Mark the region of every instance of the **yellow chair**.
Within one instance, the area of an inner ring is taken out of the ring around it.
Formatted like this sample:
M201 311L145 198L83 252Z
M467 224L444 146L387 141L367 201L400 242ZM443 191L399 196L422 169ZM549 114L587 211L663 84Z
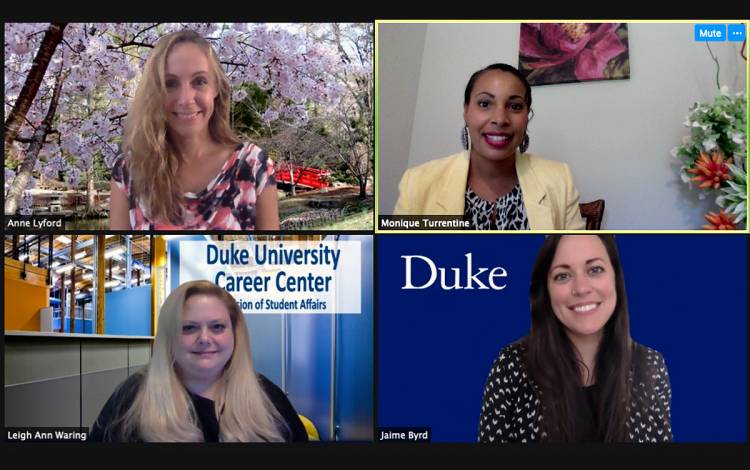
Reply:
M314 424L306 417L300 414L298 415L304 426L308 436L309 441L320 441L319 434Z

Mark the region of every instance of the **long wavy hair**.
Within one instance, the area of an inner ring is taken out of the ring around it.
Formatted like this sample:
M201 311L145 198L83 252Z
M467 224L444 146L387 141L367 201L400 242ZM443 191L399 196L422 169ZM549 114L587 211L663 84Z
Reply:
M209 295L220 299L228 309L234 336L234 351L226 365L220 382L215 403L216 414L219 418L220 441L227 442L284 441L280 429L288 429L285 422L262 388L253 366L247 327L243 314L230 294L208 281L191 281L181 285L168 296L161 308L153 356L147 368L140 388L131 407L123 416L123 439L136 434L146 441L177 442L204 441L203 434L196 421L196 411L175 367L175 358L182 326L182 313L186 300L195 295Z
M525 363L531 377L538 387L543 408L543 418L541 425L548 441L563 442L572 442L580 440L583 432L576 420L580 405L577 397L583 384L581 380L581 370L584 366L576 349L565 332L565 328L552 311L547 282L550 268L562 235L549 235L539 251L532 273L530 292L532 324L529 335L521 341L525 344ZM605 247L614 270L617 301L613 314L605 325L597 354L593 377L598 389L595 405L595 411L598 417L597 435L606 442L619 442L627 440L626 422L631 391L629 376L633 362L632 358L633 344L630 334L627 301L622 267L613 235L598 235Z
M178 225L183 222L183 190L178 176L180 165L185 161L176 146L167 125L167 117L162 107L167 95L165 76L166 60L174 45L190 42L197 45L207 57L217 86L218 94L214 101L214 109L208 125L210 137L217 143L224 145L237 145L240 141L233 131L230 123L231 87L214 50L208 42L193 30L183 30L168 34L159 39L145 64L142 77L128 111L122 148L127 160L134 195L141 200L151 220Z

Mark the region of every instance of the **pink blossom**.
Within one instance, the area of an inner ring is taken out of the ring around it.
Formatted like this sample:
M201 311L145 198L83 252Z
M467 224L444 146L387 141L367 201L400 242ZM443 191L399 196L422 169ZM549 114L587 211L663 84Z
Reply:
M574 72L577 80L589 80L603 78L604 70L608 62L626 50L626 46L622 43L615 32L620 25L619 23L604 23L600 24L588 23L523 23L521 27L520 44L520 52L527 60L527 65L533 69L538 69L554 67L570 62L574 62Z
M29 192L25 191L24 192L19 205L19 213L22 215L32 215L33 211L32 207L33 203L33 196Z
M268 108L264 113L262 116L263 120L267 122L270 122L275 120L278 119L278 112L272 108Z
M236 101L241 101L245 99L247 95L246 91L242 89L239 89L234 91L233 95L233 99Z

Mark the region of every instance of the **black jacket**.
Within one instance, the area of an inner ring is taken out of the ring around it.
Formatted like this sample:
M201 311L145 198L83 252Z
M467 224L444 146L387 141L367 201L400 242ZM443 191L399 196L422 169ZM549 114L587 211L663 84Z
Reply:
M527 373L524 361L525 346L521 343L515 343L505 347L493 364L485 385L478 438L480 442L539 442L546 437L540 426L544 414L538 387ZM631 393L626 424L628 442L667 442L672 440L671 415L671 386L664 359L659 352L645 346L635 343L633 358L634 366L629 375ZM596 410L583 406L584 415L577 418L590 435L586 440L599 440L593 433L597 422ZM579 399L585 403L591 400L591 395L598 393L595 386L588 390L581 390Z

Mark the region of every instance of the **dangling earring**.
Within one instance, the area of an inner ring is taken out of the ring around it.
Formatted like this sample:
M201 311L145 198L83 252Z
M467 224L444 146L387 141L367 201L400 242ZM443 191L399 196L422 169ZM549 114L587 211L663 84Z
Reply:
M520 153L525 153L527 150L529 146L530 140L529 136L527 132L525 132L525 134L520 145L519 144L519 149Z
M465 150L469 150L471 147L471 140L468 128L468 125L464 124L466 125L462 128L461 139L463 147Z

